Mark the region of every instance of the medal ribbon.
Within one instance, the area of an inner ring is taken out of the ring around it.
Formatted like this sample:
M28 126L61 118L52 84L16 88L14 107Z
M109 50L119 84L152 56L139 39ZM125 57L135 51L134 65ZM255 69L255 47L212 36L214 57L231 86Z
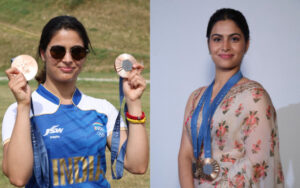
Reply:
M204 139L204 152L205 158L211 158L211 137L210 128L211 120L216 109L228 92L232 87L233 86L243 77L241 72L239 71L233 75L226 83L222 88L215 98L211 104L210 103L213 88L214 82L214 80L205 91L200 100L192 116L191 123L191 130L193 149L194 156L197 160L198 159L201 149L202 142ZM202 119L201 126L198 133L198 139L197 136L197 122L199 114L201 110L201 109L203 105L202 115Z
M126 151L127 141L127 140L124 142L119 153L119 156L118 154L120 142L120 126L121 112L121 108L124 96L123 87L123 79L124 78L120 77L119 82L119 91L120 109L118 115L116 119L112 135L111 150L111 168L112 178L114 179L118 179L122 178L123 174L124 164L124 159ZM126 119L127 105L125 103L124 109L125 119ZM114 172L113 165L116 160L116 176ZM128 124L127 119L126 121L127 126Z
M32 113L31 128L31 135L33 150L34 163L33 168L34 173L35 181L38 186L42 188L46 188L50 187L50 178L49 163L47 151L43 140L42 135L37 127L35 122L34 119L34 111L32 99L31 97L31 109ZM30 180L27 186L31 187L34 183Z

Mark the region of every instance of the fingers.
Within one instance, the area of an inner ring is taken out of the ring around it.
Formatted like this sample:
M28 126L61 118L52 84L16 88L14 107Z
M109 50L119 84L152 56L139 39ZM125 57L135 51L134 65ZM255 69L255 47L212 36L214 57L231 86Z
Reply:
M23 74L15 68L10 68L5 71L9 81L8 85L15 97L18 103L21 104L19 103L29 104L30 100L30 88L28 84L27 85L27 81Z
M132 69L129 73L128 78L123 80L123 87L125 96L127 103L128 104L134 101L135 101L141 97L146 87L146 82L141 73L144 68L145 67L141 64L137 63L133 63L132 68Z
M140 87L144 89L146 86L146 82L144 78L140 75L140 71L137 69L133 69L129 75L128 80L127 78L128 84L131 88L131 89L135 89Z
M142 69L143 71L144 67L142 64L138 63L133 63L132 68L135 69Z
M11 80L13 84L16 88L20 88L24 89L27 84L27 81L23 75L24 74L19 74L12 80Z
M13 67L11 68L10 68L5 71L7 76L11 83L12 82L18 82L24 80L26 82L27 82L25 77L24 76L17 68Z
M142 71L143 71L144 67L142 64L138 63L134 63L132 66L133 71L134 70L138 70L137 71L140 75Z
M9 80L10 80L16 76L16 75L20 74L20 72L17 68L13 67L10 68L5 71L5 72Z
M11 89L11 90L16 91L18 91L20 89L25 89L26 85L27 85L27 81L22 73L17 73L19 74L12 74L8 76L10 76L9 80L10 80L8 84Z

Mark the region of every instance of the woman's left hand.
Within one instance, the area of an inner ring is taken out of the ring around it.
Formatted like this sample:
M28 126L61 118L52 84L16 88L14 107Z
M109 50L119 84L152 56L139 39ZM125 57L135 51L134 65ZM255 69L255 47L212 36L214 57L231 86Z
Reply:
M133 102L134 102L140 99L146 87L146 82L144 78L142 77L141 73L144 68L144 66L140 64L136 63L134 63L133 66L133 68L129 75L127 79L123 79L123 89L127 104Z
M149 159L149 149L148 138L146 128L143 123L137 124L133 124L129 122L130 126L129 132L121 133L121 138L120 143L124 142L127 137L128 139L126 153L124 161L124 165L127 170L132 173L139 174L144 174L147 170ZM133 116L138 116L139 118L142 114L142 104L141 97L146 87L146 83L145 79L140 75L144 67L143 65L137 63L133 63L133 68L129 75L128 79L123 79L123 89L128 109L128 113Z

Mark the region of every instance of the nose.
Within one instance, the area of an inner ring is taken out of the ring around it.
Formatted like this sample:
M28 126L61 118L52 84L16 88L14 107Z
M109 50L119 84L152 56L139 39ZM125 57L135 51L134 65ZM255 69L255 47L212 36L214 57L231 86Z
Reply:
M71 52L67 50L65 55L62 60L64 63L72 63L73 59L71 55Z
M222 49L225 53L226 52L230 50L230 42L228 40L224 40L223 42Z

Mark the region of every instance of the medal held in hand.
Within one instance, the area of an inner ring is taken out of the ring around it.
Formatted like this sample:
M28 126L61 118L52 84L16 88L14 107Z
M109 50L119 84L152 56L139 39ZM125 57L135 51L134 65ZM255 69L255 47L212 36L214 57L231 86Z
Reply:
M38 66L36 60L32 57L28 55L20 55L12 59L12 62L11 67L14 67L18 69L25 77L27 81L28 81L34 78L37 73L38 69Z
M123 174L124 165L124 161L126 150L127 144L127 140L125 141L121 147L121 149L119 152L120 138L120 126L121 110L122 102L124 97L123 84L123 78L128 78L130 72L133 68L133 64L137 62L136 61L134 57L129 54L125 54L125 53L120 55L116 58L114 66L116 71L120 77L119 80L119 91L120 105L120 109L117 117L115 123L112 135L111 146L111 166L112 178L114 179L118 179L122 178ZM126 119L127 106L125 102L124 108L124 112L125 118ZM115 175L114 170L115 168L116 173Z
M31 122L30 130L31 136L31 140L33 152L33 160L34 158L33 171L34 181L29 181L26 187L35 187L36 185L40 185L37 187L50 187L50 179L48 157L47 151L41 134L35 122L34 117ZM28 84L28 81L33 79L37 73L38 67L36 60L32 57L28 55L20 55L11 59L11 67L17 68L24 76ZM31 112L33 116L35 115L32 97L30 96L31 100L30 101Z
M118 73L120 77L124 78L128 78L129 74L133 67L133 64L138 62L136 60L132 55L124 53L118 56L115 61L115 69L117 73Z
M220 167L216 160L213 159L211 153L211 133L210 128L211 120L216 109L230 89L243 77L240 71L239 71L229 79L217 95L214 100L210 103L213 89L214 80L205 91L201 98L192 116L191 123L191 131L193 148L194 158L198 160L192 164L193 174L195 179L199 179L202 178L211 181L215 180L217 178L220 171ZM197 137L197 123L200 111L203 106L202 115L202 119L201 126ZM201 160L200 155L201 147L203 141L204 148L204 158L205 159Z

